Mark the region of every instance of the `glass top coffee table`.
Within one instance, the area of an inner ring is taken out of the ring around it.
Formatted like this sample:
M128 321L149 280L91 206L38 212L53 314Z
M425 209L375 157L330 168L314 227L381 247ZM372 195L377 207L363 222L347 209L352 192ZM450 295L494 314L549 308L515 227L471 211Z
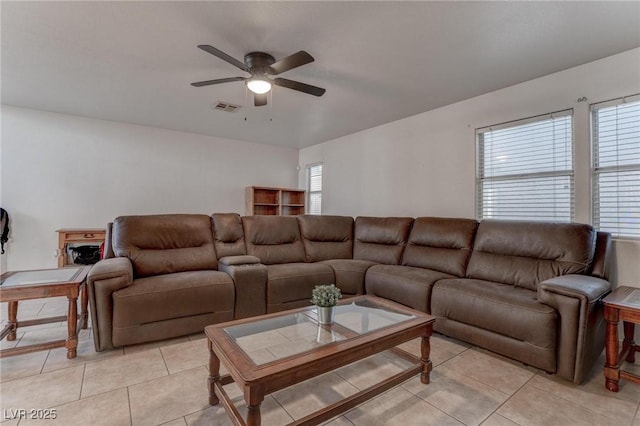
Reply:
M334 324L318 325L315 306L212 325L205 327L210 352L208 389L210 405L216 405L221 401L235 424L255 426L261 423L260 406L266 395L386 350L391 350L397 355L411 362L411 367L370 387L294 422L297 425L313 425L334 417L401 383L419 373L423 384L428 384L432 365L430 359L430 338L435 320L432 316L375 296L359 296L342 301L336 308ZM243 392L248 411L246 423L223 387L234 381ZM395 347L417 337L422 337L420 359ZM221 377L219 373L221 361L230 373Z
M6 337L8 341L16 340L16 330L20 327L56 322L67 321L68 339L60 340L0 350L0 357L24 354L36 351L60 347L67 347L67 359L75 358L77 353L77 334L79 329L87 328L87 307L88 301L85 280L91 266L7 272L0 275L0 302L8 302L8 321L6 325L0 332L0 341ZM68 315L17 321L18 302L31 299L54 297L65 296L68 300ZM79 322L77 312L77 298L81 296L81 313Z

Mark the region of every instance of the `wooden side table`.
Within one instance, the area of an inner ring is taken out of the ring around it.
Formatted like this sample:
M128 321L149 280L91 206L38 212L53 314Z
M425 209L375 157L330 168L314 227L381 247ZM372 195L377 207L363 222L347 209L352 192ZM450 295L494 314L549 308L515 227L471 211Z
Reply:
M634 341L635 324L640 324L640 288L635 288L622 286L617 288L603 300L604 304L604 315L607 322L606 335L606 364L604 368L605 385L608 390L618 393L619 387L618 383L621 378L640 384L640 376L622 370L621 366L624 361L635 362L635 354L640 348ZM621 351L619 348L618 326L619 321L623 321L624 338Z
M58 233L58 267L61 268L73 263L69 261L67 254L67 245L74 243L104 243L105 239L106 231L105 229L59 229L55 231Z
M8 302L8 323L0 332L0 340L6 337L8 341L16 340L16 330L20 327L63 321L67 320L68 335L67 339L0 350L0 357L17 355L59 347L67 347L67 358L76 358L78 340L77 336L79 329L86 329L88 318L87 312L88 298L85 280L91 266L83 267L11 272L6 272L0 276L0 302ZM18 302L23 300L66 296L69 304L67 315L54 317L33 319L22 321L17 321ZM78 323L77 300L81 296L81 311L80 320Z

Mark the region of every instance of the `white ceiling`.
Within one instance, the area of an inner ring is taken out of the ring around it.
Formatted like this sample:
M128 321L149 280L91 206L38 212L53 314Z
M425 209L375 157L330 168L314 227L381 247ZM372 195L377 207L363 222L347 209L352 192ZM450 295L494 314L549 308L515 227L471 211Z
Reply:
M125 2L1 2L1 96L4 104L282 146L301 148L452 103L628 50L640 46L640 2L275 2L151 1ZM242 81L194 89L190 82L247 75L233 66L195 47L199 44L210 44L240 60L247 52L258 50L272 54L277 60L303 49L317 60L281 76L328 89L325 95L319 98L276 86L269 107L254 107ZM211 107L217 100L246 105L235 113L216 111Z

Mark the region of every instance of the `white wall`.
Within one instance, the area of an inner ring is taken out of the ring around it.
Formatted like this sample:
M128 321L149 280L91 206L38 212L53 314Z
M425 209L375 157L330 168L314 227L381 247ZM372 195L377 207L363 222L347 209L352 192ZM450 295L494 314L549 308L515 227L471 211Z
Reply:
M575 221L587 223L591 222L589 104L640 92L640 48L497 91L301 150L299 161L302 172L305 165L323 161L323 214L380 215L475 217L475 129L486 126L570 108L574 109L576 208ZM640 241L618 241L614 247L614 271L611 278L613 283L640 287ZM304 186L305 173L299 173L299 183ZM586 97L588 102L576 102L580 97Z
M100 228L117 216L135 214L236 212L245 214L244 187L251 185L296 187L298 154L297 150L113 122L104 121L7 106L2 106L0 204L11 214L11 238L2 262L3 270L56 267L57 229L85 227Z

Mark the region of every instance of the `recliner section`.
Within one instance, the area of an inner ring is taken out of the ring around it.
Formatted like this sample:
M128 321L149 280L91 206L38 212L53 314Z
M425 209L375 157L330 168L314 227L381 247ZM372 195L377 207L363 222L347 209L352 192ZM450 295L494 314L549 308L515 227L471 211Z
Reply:
M110 226L109 254L116 256L97 263L89 274L88 284L96 350L199 332L208 324L309 305L312 288L317 285L335 283L346 296L369 293L436 315L435 330L580 383L604 348L604 324L601 300L611 289L607 279L611 237L587 225L551 223L440 218L313 216L244 216L229 212L210 215L163 215L119 217Z

